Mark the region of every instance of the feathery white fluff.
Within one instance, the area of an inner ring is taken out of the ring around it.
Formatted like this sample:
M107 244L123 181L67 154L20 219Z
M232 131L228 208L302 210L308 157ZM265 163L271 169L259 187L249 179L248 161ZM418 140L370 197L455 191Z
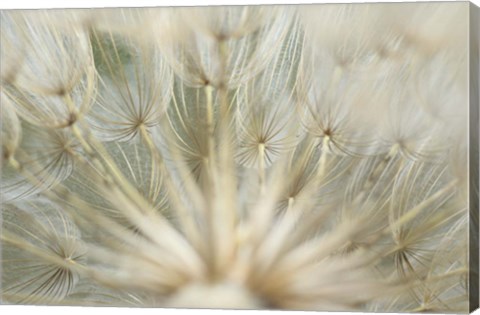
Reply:
M253 309L264 308L316 310L465 312L469 307L468 215L468 89L467 34L468 3L435 3L427 4L388 4L124 9L120 10L1 12L2 208L2 301L12 303L232 308Z

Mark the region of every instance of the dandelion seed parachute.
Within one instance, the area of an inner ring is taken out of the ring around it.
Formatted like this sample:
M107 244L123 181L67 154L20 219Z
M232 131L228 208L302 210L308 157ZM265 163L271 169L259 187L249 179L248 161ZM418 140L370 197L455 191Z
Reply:
M449 128L444 121L434 118L427 112L423 110L417 98L409 90L391 89L388 99L392 99L385 110L384 115L384 120L379 123L379 147L385 152L389 152L392 154L400 154L409 159L432 160L442 160L448 147L448 136L444 134Z
M238 89L235 94L236 104L236 122L238 127L239 149L237 159L240 164L249 167L268 167L281 155L295 147L301 135L298 121L295 114L296 97L295 93L296 79L297 74L296 69L300 59L300 49L299 44L302 34L296 19L289 33L283 41L278 51L271 60L266 69L249 82Z
M169 109L167 114L168 124L168 132L172 133L177 139L173 144L180 155L178 155L189 169L193 176L201 183L205 183L208 170L209 160L209 130L207 112L207 108L208 96L199 89L191 88L181 82L176 81L174 85L174 93L172 101L172 105ZM217 116L219 112L215 111L212 115ZM157 141L158 145L162 145L162 141ZM215 98L214 105L219 104ZM215 129L216 125L211 127Z
M89 113L87 118L99 138L105 141L119 140L128 141L140 133L139 128L143 126L152 133L153 127L159 124L160 119L164 114L170 101L173 78L173 74L164 59L153 45L136 40L133 36L116 32L110 29L101 31L94 28L92 32L92 40L94 47L94 53L97 54L96 65L99 81L97 101L95 105L95 111Z
M36 201L34 202L21 202L2 207L4 241L2 247L2 294L8 303L53 303L58 302L74 291L75 286L78 281L78 274L68 268L68 264L80 263L86 258L80 235L78 230L65 213L60 210L54 205L44 201ZM39 259L37 255L26 250L27 245L44 254L44 259ZM56 260L65 261L65 265L55 263ZM9 233L14 233L15 237L10 237ZM52 260L48 261L51 256Z
M160 31L160 35L156 38L160 49L164 54L174 70L189 86L198 87L209 85L233 88L245 83L264 68L286 35L286 31L292 20L293 14L284 8L257 8L237 7L223 8L192 8L164 10L157 15L153 17L152 31Z
M27 198L57 185L70 176L74 167L74 155L82 154L78 143L67 130L46 129L34 126L27 122L23 122L21 130L23 136L14 156L17 164L20 163L21 170L7 163L1 173L1 190L0 195L5 202L13 200Z
M20 35L16 39L22 47L21 51L25 51L23 58L21 54L18 67L15 71L15 78L10 80L4 87L6 93L17 102L17 112L26 120L39 126L58 127L66 126L71 124L90 107L94 88L94 69L90 42L88 36L82 24L82 13L75 14L71 12L65 14L53 11L43 11L36 14L32 12L27 13L24 17L19 16L20 21L13 20L11 27L15 33ZM12 47L2 45L2 49L12 49Z
M372 104L378 103L378 95L367 93L362 85L358 86L355 81L351 79L338 68L332 67L318 55L312 59L324 61L320 62L311 61L302 63L304 68L303 79L298 84L299 104L299 114L303 128L318 139L319 145L326 152L339 155L366 156L378 153L378 137L376 132L379 117L372 117L368 115L372 108ZM318 67L325 70L314 74L310 70Z

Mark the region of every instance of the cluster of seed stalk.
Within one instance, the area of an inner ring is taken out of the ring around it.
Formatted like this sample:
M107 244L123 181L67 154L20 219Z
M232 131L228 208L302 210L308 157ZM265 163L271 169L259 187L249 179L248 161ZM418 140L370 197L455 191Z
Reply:
M1 302L9 304L88 305L269 309L458 312L468 311L468 18L468 3L393 4L66 10L1 11L1 20L1 242Z

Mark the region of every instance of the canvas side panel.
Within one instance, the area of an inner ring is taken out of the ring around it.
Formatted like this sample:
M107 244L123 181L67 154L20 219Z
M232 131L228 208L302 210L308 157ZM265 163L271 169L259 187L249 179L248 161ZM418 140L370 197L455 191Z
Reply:
M470 93L470 155L469 160L470 214L469 259L470 268L469 279L469 293L470 311L472 312L479 307L479 207L479 113L479 45L480 29L479 8L470 3L470 18L469 45L470 67L469 71Z

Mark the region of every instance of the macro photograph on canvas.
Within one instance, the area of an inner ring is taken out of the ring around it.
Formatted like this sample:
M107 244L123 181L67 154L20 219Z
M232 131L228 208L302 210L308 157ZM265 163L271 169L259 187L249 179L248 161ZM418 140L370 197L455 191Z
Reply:
M479 8L468 2L420 2L410 3L326 4L123 8L0 10L0 116L1 120L0 217L0 304L177 308L304 310L308 311L469 313L478 307L478 192Z

